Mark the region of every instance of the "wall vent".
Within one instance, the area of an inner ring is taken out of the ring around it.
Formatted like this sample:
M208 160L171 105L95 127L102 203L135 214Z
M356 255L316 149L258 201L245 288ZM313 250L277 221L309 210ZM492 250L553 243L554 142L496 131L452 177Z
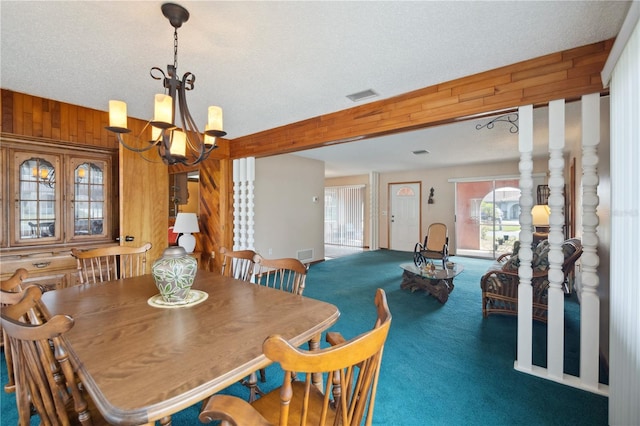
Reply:
M301 261L313 260L313 249L305 249L303 250L298 250L297 253L297 259Z
M373 89L368 89L366 90L348 95L347 96L351 101L355 102L366 99L379 96L378 95Z

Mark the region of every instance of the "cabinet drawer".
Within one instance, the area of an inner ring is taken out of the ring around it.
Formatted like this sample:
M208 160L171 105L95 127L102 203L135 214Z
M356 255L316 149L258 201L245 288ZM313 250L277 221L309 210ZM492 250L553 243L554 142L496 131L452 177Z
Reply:
M70 254L44 255L40 254L32 256L10 256L2 259L1 274L3 280L10 276L18 269L22 268L26 269L30 275L33 273L49 273L54 271L71 270L75 269L77 264L75 259Z
M42 275L35 274L31 276L24 280L24 283L37 284L43 287L44 291L49 291L58 289L66 287L67 278L67 274L61 273L63 274L46 275Z

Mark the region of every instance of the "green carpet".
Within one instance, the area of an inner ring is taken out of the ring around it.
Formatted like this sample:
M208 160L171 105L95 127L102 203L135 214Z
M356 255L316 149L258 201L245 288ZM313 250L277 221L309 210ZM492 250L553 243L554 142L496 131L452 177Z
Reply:
M382 250L356 254L311 265L304 295L337 304L342 316L333 328L348 338L370 328L375 318L373 299L376 287L386 291L393 320L384 353L373 424L382 425L599 425L607 425L607 398L524 374L512 369L516 351L516 318L503 316L482 317L479 279L492 261L471 258L455 257L456 262L464 265L465 271L455 279L455 288L446 304L442 305L426 293L405 291L399 288L402 270L397 265L412 260L412 253ZM579 325L578 307L572 298L566 298L566 372L575 375L578 369ZM535 323L534 328L535 351L533 357L535 364L544 365L546 346L546 325ZM17 423L13 396L2 393L2 425L12 425ZM178 426L197 424L198 405L173 415L173 425ZM281 384L282 374L277 364L267 368L267 383L260 383L262 390L269 390ZM247 398L248 390L240 385L234 385L223 392ZM6 369L2 359L2 383L6 382Z

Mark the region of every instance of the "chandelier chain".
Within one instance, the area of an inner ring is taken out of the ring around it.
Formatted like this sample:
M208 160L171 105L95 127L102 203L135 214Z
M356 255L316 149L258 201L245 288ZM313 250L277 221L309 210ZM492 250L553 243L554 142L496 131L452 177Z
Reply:
M177 71L177 63L178 45L178 39L177 28L175 28L174 31L174 67Z

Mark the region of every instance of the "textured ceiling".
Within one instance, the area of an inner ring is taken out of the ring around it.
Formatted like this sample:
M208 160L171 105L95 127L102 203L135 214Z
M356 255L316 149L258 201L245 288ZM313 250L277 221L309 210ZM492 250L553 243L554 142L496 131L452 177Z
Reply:
M618 33L630 3L618 1L476 1L393 1L318 1L285 2L281 1L192 1L179 3L190 11L191 17L179 30L178 73L193 72L197 77L195 88L189 95L188 103L197 122L204 126L207 105L216 104L224 109L225 129L230 139L399 94L539 56L612 38ZM1 1L1 87L106 111L108 99L126 100L131 117L151 118L153 93L163 91L160 83L149 76L150 67L164 68L173 61L173 29L160 11L161 1ZM354 104L345 95L372 88L381 96ZM416 139L419 133L413 132L402 135Z

